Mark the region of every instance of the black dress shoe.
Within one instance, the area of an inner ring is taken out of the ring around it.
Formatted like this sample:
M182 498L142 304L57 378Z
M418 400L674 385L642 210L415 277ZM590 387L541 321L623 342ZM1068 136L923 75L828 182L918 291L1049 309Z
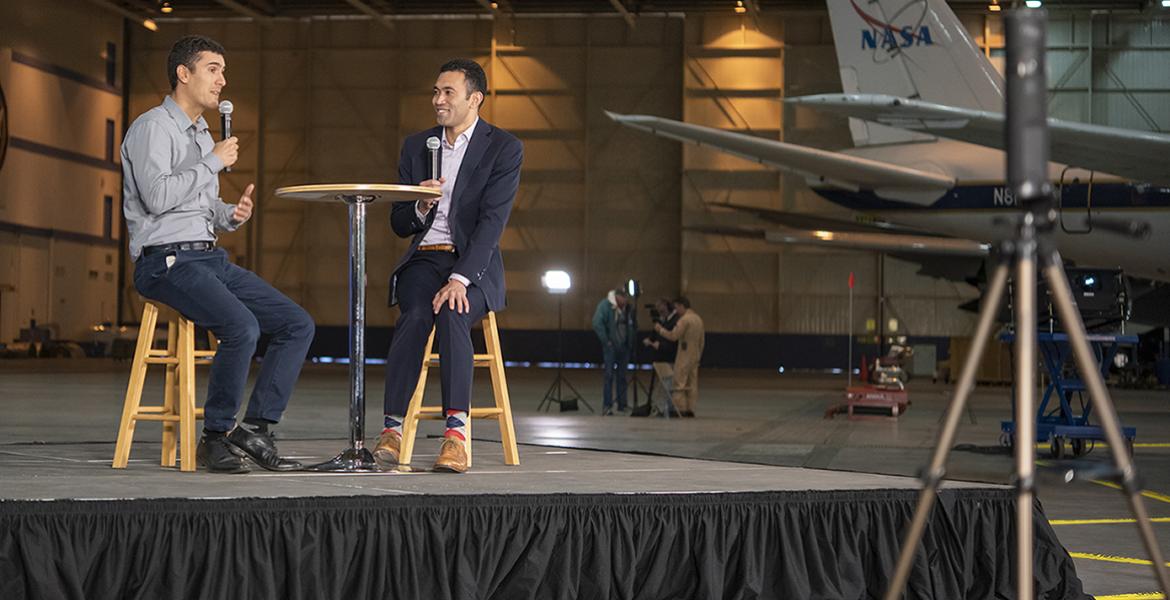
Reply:
M196 456L197 464L215 473L249 473L250 469L244 459L236 454L225 436L209 437L204 436L197 445Z
M303 465L296 461L280 457L271 434L252 432L243 427L236 427L227 436L227 441L245 454L254 462L266 470L275 471L291 471L303 469Z

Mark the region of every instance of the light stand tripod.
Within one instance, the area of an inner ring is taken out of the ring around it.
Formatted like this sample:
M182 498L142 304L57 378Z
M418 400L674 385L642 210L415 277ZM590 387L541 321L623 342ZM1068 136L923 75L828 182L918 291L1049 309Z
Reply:
M1015 391L1016 396L1015 483L1017 490L1016 531L1016 557L1017 599L1033 600L1033 505L1035 478L1035 433L1036 427L1034 374L1037 343L1037 263L1041 266L1053 303L1062 322L1114 460L1114 476L1126 495L1163 594L1170 599L1170 581L1142 499L1136 470L1127 451L1119 420L1090 346L1058 253L1048 238L1056 219L1048 173L1047 91L1045 77L1045 10L1024 9L1011 11L1006 18L1007 46L1006 50L1008 182L1024 209L1014 238L1001 244L999 265L995 269L980 312L976 332L930 462L921 479L923 485L912 522L905 535L895 573L884 600L901 600L928 517L945 474L945 464L966 404L974 387L975 375L1006 288L1010 261L1015 267Z
M643 392L647 399L647 412L645 416L649 416L652 404L650 392L640 380L639 375L641 363L638 358L640 349L638 341L638 319L637 315L639 295L631 294L626 314L627 330L629 338L630 356L630 362L633 366L627 387L632 389L631 408L631 414L637 414L633 411L639 407L639 390ZM630 285L631 290L635 289L636 285Z
M563 354L563 295L558 295L558 331L557 335L558 347L558 362L556 377L546 392L541 402L538 406L538 410L548 410L552 403L557 403L561 412L577 410L579 403L584 404L591 412L595 412L591 406L578 392L563 374L564 359ZM566 395L563 389L567 387L571 395Z

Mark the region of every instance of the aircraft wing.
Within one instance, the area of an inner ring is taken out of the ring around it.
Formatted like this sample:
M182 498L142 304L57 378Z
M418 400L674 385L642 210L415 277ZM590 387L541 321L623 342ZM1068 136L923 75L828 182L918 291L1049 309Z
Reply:
M828 217L807 213L800 213L726 202L706 202L708 207L729 209L738 212L752 215L762 220L793 229L802 229L844 231L873 233L877 232L900 233L914 235L932 235L931 233L905 227L882 220L851 221L846 219Z
M962 108L879 94L826 94L787 99L787 102L904 129L927 132L943 137L1003 150L1005 146L1003 130L1005 118L1002 113ZM1080 123L1049 118L1050 156L1052 161L1090 170L1108 173L1134 180L1156 184L1170 184L1170 163L1165 159L1170 153L1170 135Z
M707 147L779 169L805 176L812 185L827 185L852 190L904 190L941 192L954 186L955 181L953 177L829 151L792 144L647 115L623 115L606 111L607 116L620 124L663 137Z
M789 229L766 230L754 228L718 225L699 225L683 227L689 231L764 240L770 243L817 246L841 249L879 251L906 255L917 254L960 257L986 257L991 249L989 244L969 240L916 235L819 230L813 231Z

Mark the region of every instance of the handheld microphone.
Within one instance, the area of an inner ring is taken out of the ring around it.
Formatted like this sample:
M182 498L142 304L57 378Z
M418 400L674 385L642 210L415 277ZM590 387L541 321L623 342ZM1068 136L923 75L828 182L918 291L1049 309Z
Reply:
M426 145L430 153L431 161L430 160L431 170L431 179L438 180L441 176L441 143L439 138L435 136L431 136L426 141Z
M222 139L227 140L231 135L231 117L234 107L231 101L227 100L222 100L217 107L221 117ZM231 167L226 167L224 172L231 172Z

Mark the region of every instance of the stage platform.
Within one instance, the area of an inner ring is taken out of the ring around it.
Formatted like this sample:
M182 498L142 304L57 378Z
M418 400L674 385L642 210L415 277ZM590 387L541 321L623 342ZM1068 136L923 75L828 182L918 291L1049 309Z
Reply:
M475 469L463 476L425 471L357 475L255 472L246 476L183 472L158 466L159 443L137 441L127 470L111 470L112 443L8 444L0 449L0 598L616 598L879 598L894 567L902 529L913 511L917 482L905 477L530 445L521 445L522 465L506 467L498 442L475 441ZM1004 486L947 482L927 534L911 584L910 598L1012 598L1014 493ZM1044 598L1085 598L1072 564L1037 505L1037 592ZM281 441L283 451L307 461L326 459L341 446L335 439ZM415 466L430 466L438 439L419 439Z

